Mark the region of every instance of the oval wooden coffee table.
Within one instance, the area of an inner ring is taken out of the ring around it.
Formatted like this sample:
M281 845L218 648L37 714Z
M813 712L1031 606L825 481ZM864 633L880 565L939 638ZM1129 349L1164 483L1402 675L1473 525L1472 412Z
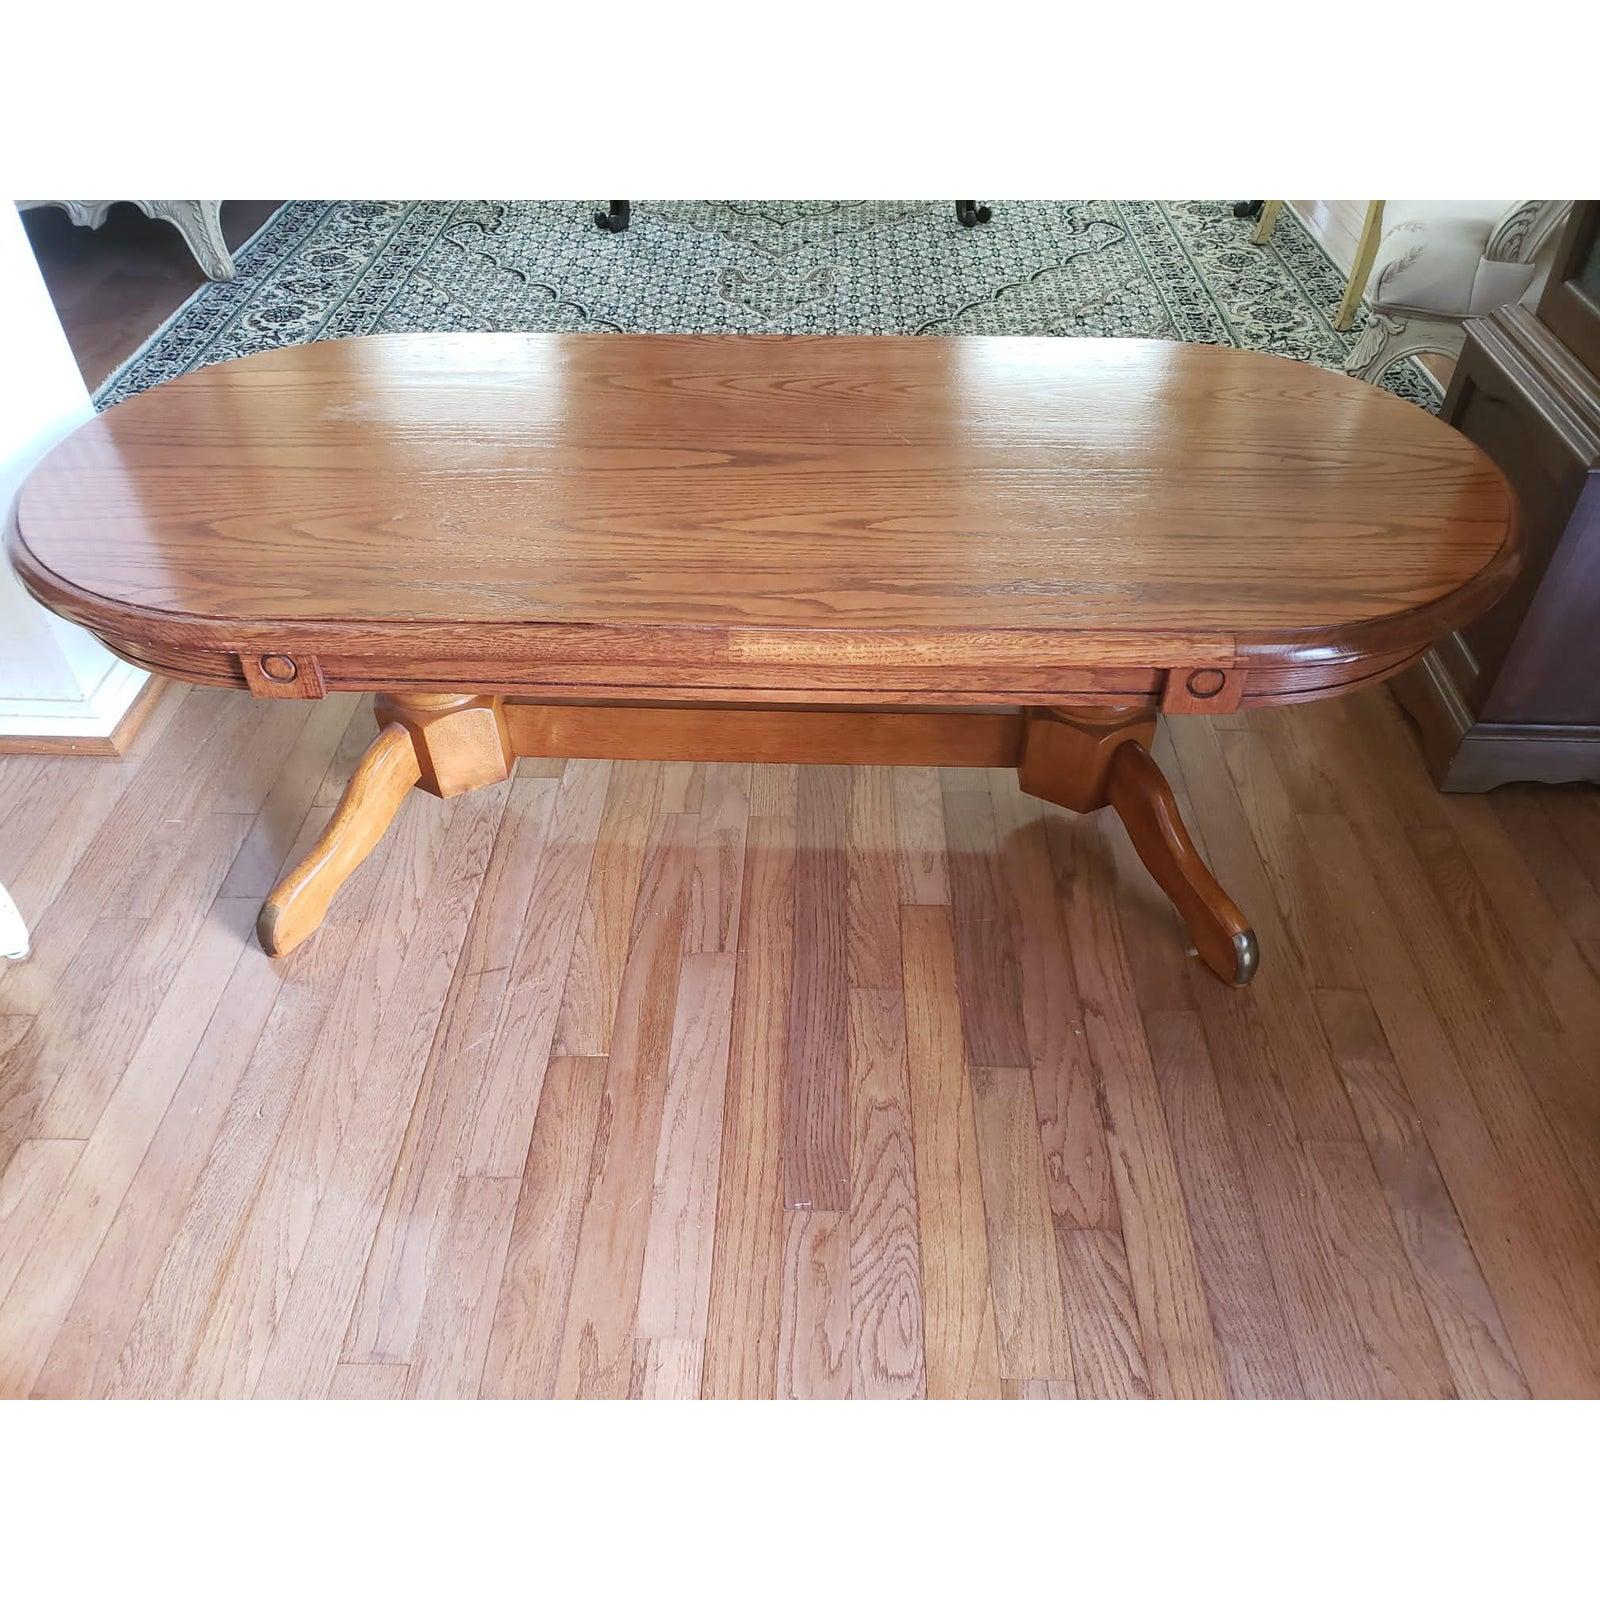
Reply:
M207 368L134 398L84 425L39 464L17 502L10 555L28 589L132 662L175 677L279 698L376 689L379 732L323 837L262 908L261 942L280 954L304 940L415 785L447 797L507 777L517 756L1016 766L1025 791L1081 812L1112 805L1215 974L1243 984L1257 961L1250 927L1196 854L1149 748L1157 715L1220 712L1335 694L1391 675L1500 595L1518 558L1515 501L1495 466L1462 435L1387 393L1303 364L1221 348L1144 341L471 334L380 337L300 346Z

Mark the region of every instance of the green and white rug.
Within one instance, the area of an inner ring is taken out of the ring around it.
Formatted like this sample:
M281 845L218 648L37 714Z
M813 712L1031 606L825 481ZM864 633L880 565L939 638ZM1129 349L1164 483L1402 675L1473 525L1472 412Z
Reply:
M1157 337L1251 348L1339 368L1355 338L1330 326L1344 281L1297 219L1286 210L1269 245L1257 248L1225 202L997 201L989 224L965 230L948 201L647 201L635 203L631 228L615 236L593 226L593 201L302 201L282 206L240 253L236 280L204 286L98 391L102 406L205 364L294 343L401 330L549 330ZM1388 387L1434 410L1438 393L1419 368L1407 361L1391 371Z

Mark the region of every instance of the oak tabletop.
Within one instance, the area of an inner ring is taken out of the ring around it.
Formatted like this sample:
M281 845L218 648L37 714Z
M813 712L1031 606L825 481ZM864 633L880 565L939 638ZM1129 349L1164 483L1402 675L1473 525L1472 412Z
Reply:
M100 629L127 634L135 617L234 625L255 640L275 628L339 622L367 628L546 624L813 636L826 652L883 632L1049 638L1051 660L1100 660L1098 640L1178 633L1226 650L1372 637L1390 647L1428 642L1502 586L1515 555L1515 501L1496 467L1465 437L1394 395L1309 365L1232 349L1155 341L1016 338L473 334L380 336L302 345L204 368L120 404L77 430L36 467L16 505L13 558L35 591Z

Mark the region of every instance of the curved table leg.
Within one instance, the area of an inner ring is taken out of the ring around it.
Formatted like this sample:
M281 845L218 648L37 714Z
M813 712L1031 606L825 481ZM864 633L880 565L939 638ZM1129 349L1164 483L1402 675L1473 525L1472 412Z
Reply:
M1226 983L1243 986L1256 974L1257 944L1248 922L1205 865L1188 834L1168 784L1148 748L1155 731L1154 716L1145 711L1086 708L1080 712L1029 710L1018 780L1024 791L1082 814L1110 805L1118 814L1143 864L1183 917L1201 960Z
M262 907L256 926L260 943L270 956L286 955L319 927L334 895L377 844L422 773L410 732L398 722L384 727L358 765L335 812L310 852L274 889Z
M1238 987L1248 983L1255 974L1258 958L1257 940L1246 919L1209 870L1189 837L1170 788L1154 759L1142 744L1130 741L1118 745L1108 765L1107 799L1121 820L1143 864L1183 917L1201 960L1224 981Z
M379 696L374 707L380 732L358 766L329 824L305 859L278 884L262 908L257 925L261 945L273 956L287 954L318 928L335 893L372 850L414 786L441 797L451 797L509 777L515 761L501 697L457 693L414 692Z

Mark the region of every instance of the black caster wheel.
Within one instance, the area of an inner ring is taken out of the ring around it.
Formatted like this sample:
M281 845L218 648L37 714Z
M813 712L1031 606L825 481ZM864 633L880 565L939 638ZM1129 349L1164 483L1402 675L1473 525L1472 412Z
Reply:
M1243 201L1237 202L1233 205L1232 212L1235 218L1253 220L1258 219L1265 203L1259 199L1255 201Z
M981 205L971 200L959 200L954 203L957 221L964 227L969 228L989 222L992 216L992 209L987 205Z
M615 233L620 233L628 229L631 219L631 202L627 200L613 200L608 203L607 210L594 212L594 221L600 230Z

